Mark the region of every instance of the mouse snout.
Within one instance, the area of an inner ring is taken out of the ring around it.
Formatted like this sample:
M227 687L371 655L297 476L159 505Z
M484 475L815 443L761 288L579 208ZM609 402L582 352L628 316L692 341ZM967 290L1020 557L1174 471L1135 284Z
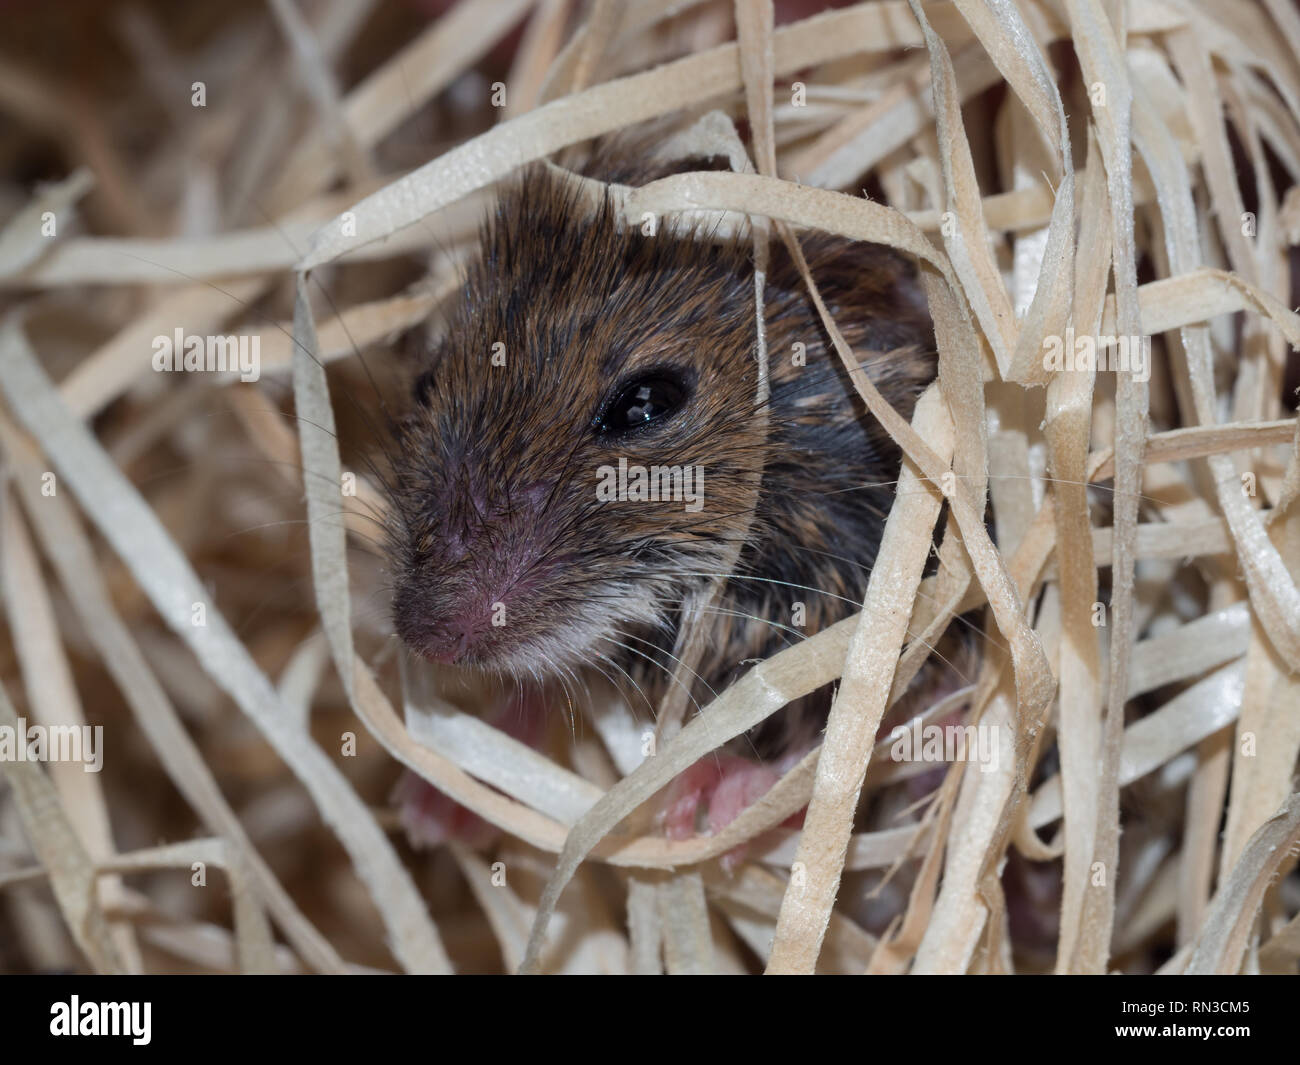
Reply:
M398 634L408 646L431 660L449 664L458 664L479 660L493 641L493 603L479 604L441 595L434 591L421 591L409 586L400 590L395 602L395 620Z
M480 633L480 627L471 617L460 616L430 624L424 634L422 643L418 645L425 656L436 661L451 664L465 660L473 651Z
M540 512L551 486L535 483L514 491L508 499L471 492L461 493L422 540L419 553L411 559L398 581L393 603L396 632L407 645L429 659L448 664L489 665L508 657L518 633L515 608L530 602L540 575L538 565L546 540Z

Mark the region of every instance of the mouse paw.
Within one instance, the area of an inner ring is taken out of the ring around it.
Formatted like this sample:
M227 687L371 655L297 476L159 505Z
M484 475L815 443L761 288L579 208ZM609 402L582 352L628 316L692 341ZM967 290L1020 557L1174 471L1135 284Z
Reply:
M742 811L762 798L782 775L777 767L761 764L736 755L720 754L704 758L679 775L668 788L656 821L669 839L684 840L703 835L715 835L736 819ZM731 873L743 860L748 846L741 844L722 856L723 869ZM788 819L787 824L795 827L803 819L801 812Z
M397 808L398 820L411 845L416 848L431 848L455 840L477 850L486 849L502 835L501 830L448 796L410 770L405 770L392 792L389 802ZM532 692L508 699L499 704L489 716L488 721L507 735L535 748L543 742L546 705L544 697Z
M394 789L390 800L397 808L399 822L411 846L420 849L429 849L451 841L461 842L476 850L487 848L501 835L499 829L443 793L408 769L403 774Z

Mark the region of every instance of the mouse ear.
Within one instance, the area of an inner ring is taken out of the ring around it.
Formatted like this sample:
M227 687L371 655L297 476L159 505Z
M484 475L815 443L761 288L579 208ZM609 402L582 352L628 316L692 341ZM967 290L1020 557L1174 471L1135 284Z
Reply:
M675 134L681 132L681 122L676 119L664 119L647 122L597 139L585 150L578 150L566 157L566 166L583 175L609 183L636 186L677 174L705 170L729 171L731 167L727 155L719 153L708 155L696 153L688 156L665 158L661 149Z
M446 354L447 344L441 336L435 336L430 322L423 322L399 336L393 346L393 350L402 368L412 380L412 395L417 402L423 402L431 393L434 386L434 373Z
M905 418L910 418L917 397L937 374L937 361L933 328L915 264L899 252L877 244L857 241L814 231L798 238L811 274L836 323L863 370L887 400ZM798 341L806 343L807 359L824 358L851 390L853 385L835 354L809 296L801 274L782 242L774 239L768 285L771 292L768 333L769 350L779 350ZM801 305L801 314L777 314L777 292L786 305ZM786 361L779 361L775 373L794 373ZM808 341L810 323L816 340Z

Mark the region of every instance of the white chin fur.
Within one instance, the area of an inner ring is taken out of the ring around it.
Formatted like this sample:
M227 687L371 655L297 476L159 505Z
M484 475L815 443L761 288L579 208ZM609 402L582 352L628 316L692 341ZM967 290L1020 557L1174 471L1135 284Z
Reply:
M619 587L612 584L584 604L578 616L544 635L531 639L515 649L494 668L517 677L541 679L589 665L596 656L596 647L604 639L617 636L621 625L656 626L666 622L659 598L652 591L632 586Z

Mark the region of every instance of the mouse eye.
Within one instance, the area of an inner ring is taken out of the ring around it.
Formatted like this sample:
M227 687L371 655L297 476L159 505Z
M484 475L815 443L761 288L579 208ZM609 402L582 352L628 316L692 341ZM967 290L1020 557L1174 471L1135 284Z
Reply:
M682 408L689 397L688 385L673 371L656 370L643 375L619 386L594 420L594 426L600 433L622 433L634 430L649 423L672 415Z

